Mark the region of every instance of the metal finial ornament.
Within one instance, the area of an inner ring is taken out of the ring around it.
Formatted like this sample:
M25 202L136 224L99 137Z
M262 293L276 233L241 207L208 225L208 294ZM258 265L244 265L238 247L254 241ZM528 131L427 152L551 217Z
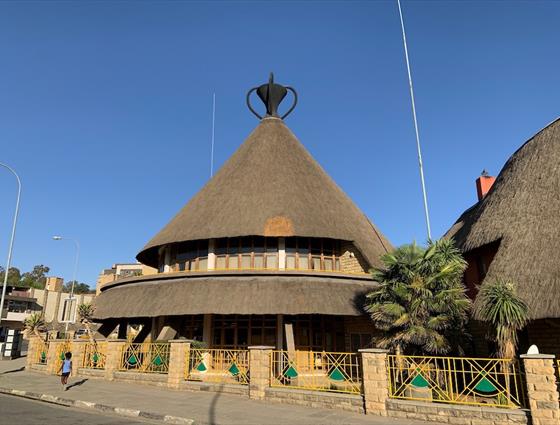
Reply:
M266 107L266 113L265 117L277 117L283 119L287 117L294 109L298 101L297 92L292 87L284 86L274 83L274 76L271 71L268 83L261 85L261 86L250 89L246 99L249 110L259 119L263 119L263 117L256 112L251 105L250 101L250 97L253 92L256 91L259 97ZM281 116L278 113L278 107L290 90L294 96L294 102L288 111Z

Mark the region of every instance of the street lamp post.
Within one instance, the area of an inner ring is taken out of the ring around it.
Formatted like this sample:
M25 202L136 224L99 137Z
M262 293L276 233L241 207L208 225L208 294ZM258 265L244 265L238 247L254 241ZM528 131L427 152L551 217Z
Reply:
M9 170L16 178L18 186L16 205L15 210L10 241L9 245L7 261L3 283L2 291L0 299L0 324L2 319L2 313L4 305L7 282L9 271L11 264L13 245L15 237L16 227L19 210L20 199L21 191L21 181L18 175L13 168L5 164L0 162L0 166L5 168Z
M76 254L73 275L71 290L69 299L70 305L70 310L72 307L74 296L74 287L75 285L78 266L80 246L77 240L72 238L68 238L60 236L53 236L53 240L69 240L75 243L76 249ZM68 333L68 327L69 321L65 321L65 337ZM73 318L71 310L69 319Z

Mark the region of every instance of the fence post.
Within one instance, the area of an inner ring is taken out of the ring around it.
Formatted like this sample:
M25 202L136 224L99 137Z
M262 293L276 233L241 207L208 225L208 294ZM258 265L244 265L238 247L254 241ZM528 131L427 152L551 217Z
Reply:
M362 360L362 379L364 403L366 414L372 414L382 416L387 416L386 402L389 397L388 386L387 354L389 350L379 349L360 349Z
M119 370L120 366L121 358L121 354L122 350L127 343L127 340L123 339L116 339L112 340L107 340L106 364L105 365L105 379L110 381L114 380L114 373Z
M46 372L49 374L58 374L58 366L57 368L58 361L57 356L60 345L64 344L65 340L50 340L47 355L47 365Z
M167 383L170 388L178 388L185 378L185 371L188 366L188 357L190 353L190 342L185 340L170 340L170 352L168 370L168 379Z
M88 341L80 340L75 340L72 344L72 351L71 349L72 355L72 376L77 376L78 374L79 368L83 367L83 359L86 345Z
M265 390L269 387L270 379L270 364L273 347L269 346L249 346L249 372L250 376L249 389L249 397L252 399L265 399Z
M525 375L527 390L527 396L531 413L532 425L557 425L560 421L559 393L556 384L556 380L554 364L555 356L544 354L525 354L521 356L524 363Z

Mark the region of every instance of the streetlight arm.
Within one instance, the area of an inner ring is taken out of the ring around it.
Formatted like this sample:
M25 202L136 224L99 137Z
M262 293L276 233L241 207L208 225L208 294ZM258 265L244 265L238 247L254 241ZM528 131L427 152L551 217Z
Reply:
M16 204L14 216L10 241L9 245L7 263L3 282L2 293L0 299L0 324L2 319L2 313L4 306L5 296L9 271L11 265L12 253L15 236L17 222L19 211L20 200L21 192L21 181L18 175L13 168L5 164L0 162L0 166L1 166L9 170L16 178L18 187Z

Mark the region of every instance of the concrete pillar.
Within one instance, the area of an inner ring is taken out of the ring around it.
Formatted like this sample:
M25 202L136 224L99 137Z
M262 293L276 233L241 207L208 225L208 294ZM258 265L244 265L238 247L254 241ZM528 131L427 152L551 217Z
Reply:
M105 367L105 380L114 380L114 373L120 369L123 348L127 345L127 340L117 339L115 340L107 340L106 364Z
M167 382L169 387L174 388L179 388L180 384L185 380L185 372L188 366L190 350L190 343L185 340L170 340L170 354L169 361L168 380Z
M388 350L380 349L360 349L362 360L362 380L365 411L368 414L383 416L387 416L386 402L389 397L388 388L388 375L386 362Z
M270 364L273 347L267 346L249 346L249 359L250 371L249 394L249 398L254 399L261 400L265 398L265 392L270 384Z
M172 271L171 268L171 250L169 246L167 246L165 247L164 266L164 273L168 273Z
M216 259L215 250L215 239L210 239L209 241L208 254L208 270L215 270Z
M278 265L280 270L284 270L286 267L286 257L285 242L285 238L281 237L280 237L278 241Z
M533 425L558 425L560 421L559 393L556 384L556 380L554 364L555 359L555 355L539 354L525 354L520 356L524 363L526 386L527 384L527 396Z
M284 332L284 327L283 329L284 323L284 315L278 313L277 318L277 332L276 343L276 347L278 350L282 350L283 348Z

